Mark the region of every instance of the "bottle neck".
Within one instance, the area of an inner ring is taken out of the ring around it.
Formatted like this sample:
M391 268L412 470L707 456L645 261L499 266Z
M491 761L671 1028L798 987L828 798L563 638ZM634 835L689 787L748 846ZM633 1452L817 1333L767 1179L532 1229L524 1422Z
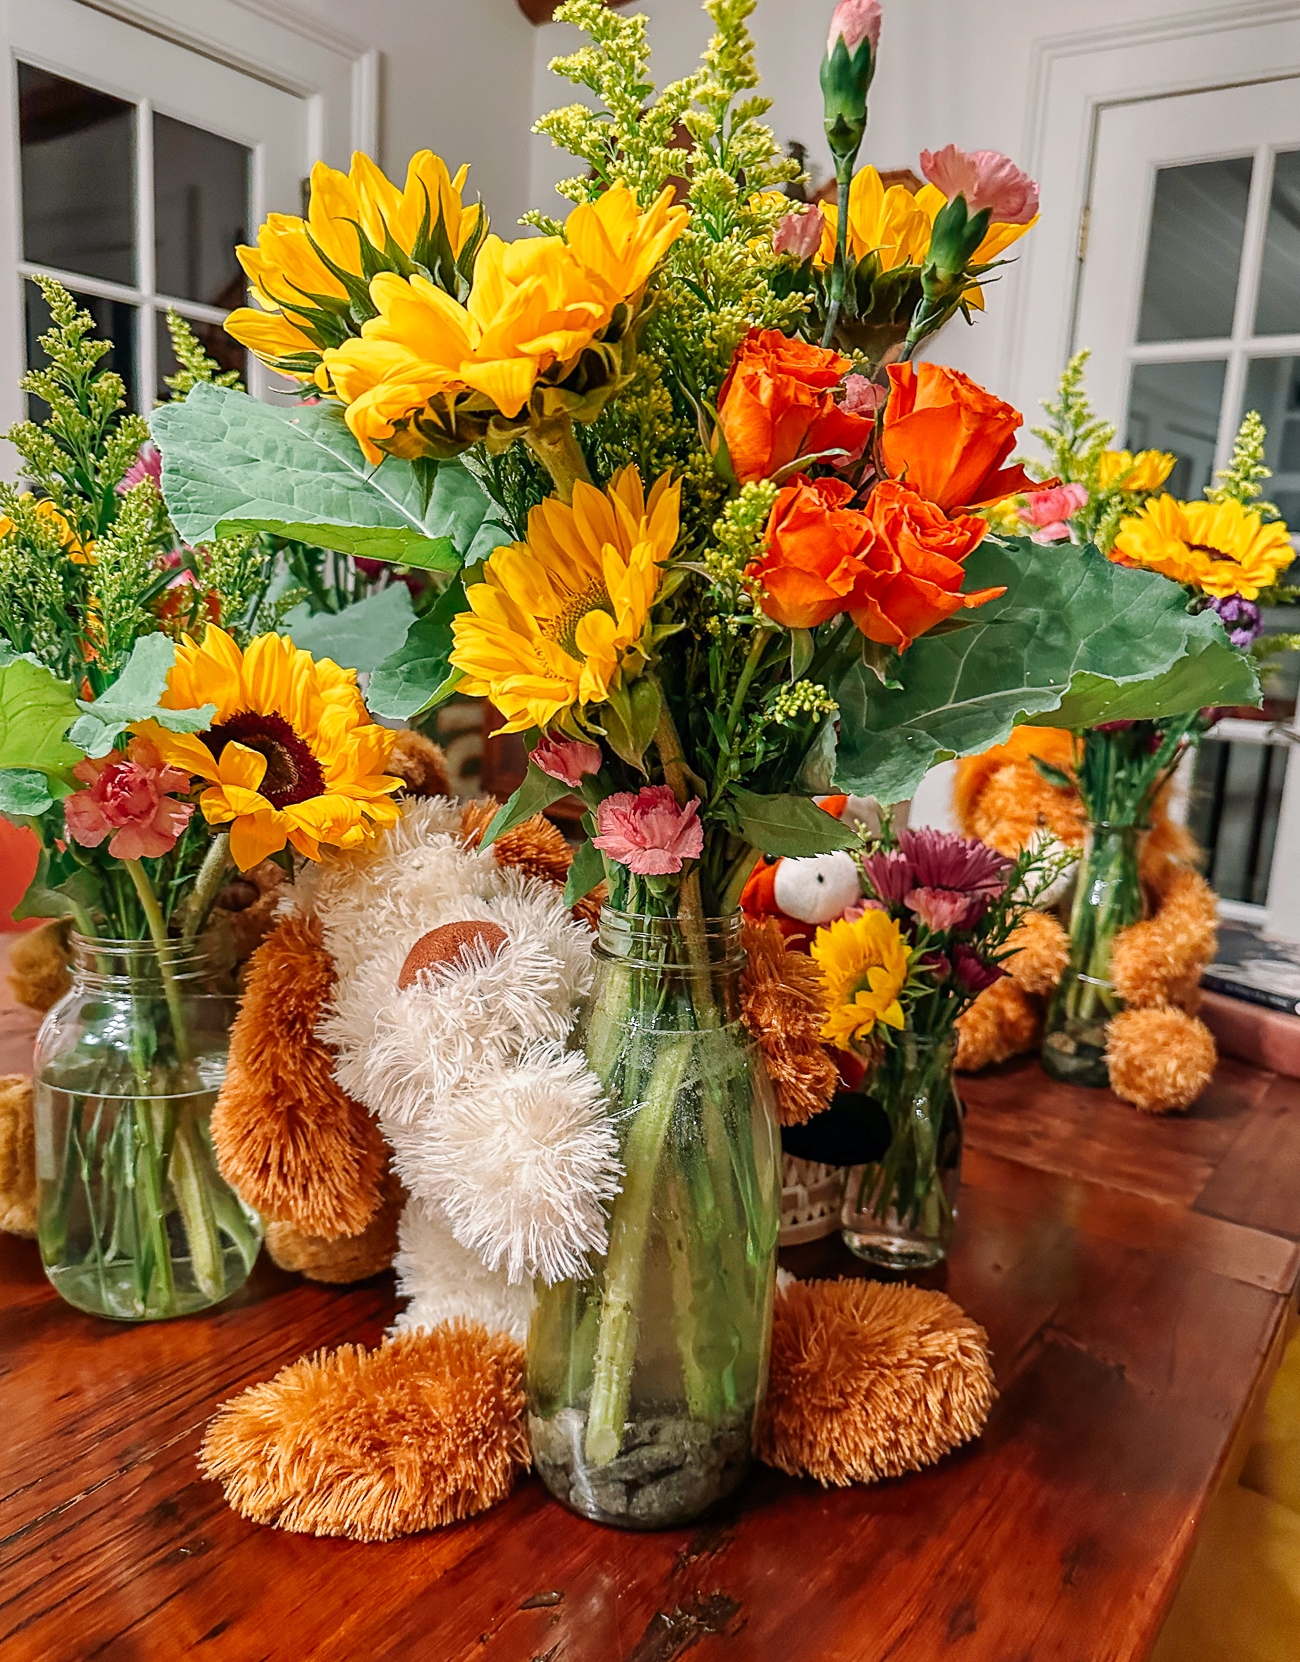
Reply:
M75 984L82 990L98 991L157 990L166 980L195 991L210 975L210 965L206 951L193 943L169 940L161 947L151 940L124 940L83 936L74 932L71 937L72 969Z

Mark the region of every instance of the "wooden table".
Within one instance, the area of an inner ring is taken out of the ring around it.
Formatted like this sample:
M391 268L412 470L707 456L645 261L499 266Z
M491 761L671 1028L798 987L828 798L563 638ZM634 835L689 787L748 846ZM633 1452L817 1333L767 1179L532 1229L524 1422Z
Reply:
M1028 1062L967 1083L969 1149L957 1241L948 1263L930 1275L989 1329L1001 1394L983 1439L925 1473L870 1488L828 1491L760 1469L727 1511L693 1529L643 1536L606 1531L567 1515L529 1478L501 1508L459 1527L375 1547L289 1535L243 1523L194 1468L201 1428L217 1403L305 1351L345 1339L376 1342L395 1309L390 1278L335 1292L259 1266L246 1289L214 1315L145 1329L101 1323L63 1306L44 1281L33 1244L0 1237L0 1657L5 1662L166 1662L189 1655L224 1662L414 1659L427 1662L932 1662L1104 1662L1147 1656L1185 1564L1199 1519L1278 1360L1300 1266L1300 1086L1230 1061L1190 1116L1150 1121L1106 1095L1054 1086ZM856 1273L835 1243L818 1243L792 1254L795 1269Z

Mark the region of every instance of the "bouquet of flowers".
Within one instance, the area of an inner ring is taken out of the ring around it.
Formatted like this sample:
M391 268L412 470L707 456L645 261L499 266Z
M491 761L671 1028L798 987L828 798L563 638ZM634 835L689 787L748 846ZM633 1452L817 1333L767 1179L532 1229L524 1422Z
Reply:
M864 899L841 918L818 930L809 949L823 980L827 1013L822 1038L860 1061L869 1072L863 1090L884 1121L860 1125L858 1135L877 1141L876 1158L856 1165L849 1176L845 1239L859 1255L892 1267L926 1265L943 1255L952 1231L961 1155L961 1109L953 1081L957 1020L983 990L1001 978L1010 936L1062 872L1070 856L1025 849L1014 862L981 843L929 828L893 832L887 823L881 836L866 843L860 861Z
M1260 596L1284 603L1297 594L1278 581L1295 558L1288 531L1273 505L1262 500L1266 432L1258 413L1248 412L1236 437L1232 458L1201 501L1181 502L1163 489L1176 460L1171 454L1149 451L1135 455L1110 448L1115 428L1095 417L1082 386L1087 353L1081 351L1067 367L1057 398L1046 405L1050 425L1038 431L1062 480L1004 507L1003 512L1035 527L1034 540L1049 544L1091 540L1120 565L1160 573L1181 586L1189 613L1218 617L1248 683L1237 704L1260 701L1255 665L1265 656L1300 644L1297 635L1264 636ZM1105 1083L1105 1027L1122 1005L1109 980L1111 949L1119 931L1142 916L1144 901L1138 874L1138 843L1156 802L1184 755L1212 725L1214 699L1195 655L1182 664L1185 709L1147 719L1121 717L1081 728L1072 777L1042 761L1037 766L1054 783L1078 790L1089 819L1089 840L1070 918L1071 959L1048 1013L1043 1060L1050 1071L1080 1082Z
M526 781L489 826L486 842L573 791L584 801L587 838L572 864L570 901L606 883L597 984L580 1038L622 1125L625 1184L612 1209L609 1256L589 1280L551 1290L538 1311L530 1372L538 1469L574 1504L603 1517L626 1503L625 1462L663 1461L664 1516L687 1516L733 1482L761 1391L777 1222L776 1148L767 1091L736 1018L740 893L757 859L848 848L854 836L815 805L830 783L889 802L907 796L934 759L981 748L1065 699L1101 720L1117 686L1163 676L1194 647L1220 668L1236 656L1164 580L1087 557L1082 582L1028 541L994 537L982 512L1032 483L1010 458L1020 415L961 374L911 357L952 315L979 311L1002 254L1034 222L1036 188L1005 156L947 148L920 158L928 184L915 197L856 167L882 23L878 0L844 0L834 9L821 79L840 196L836 213L800 210L784 192L798 172L765 125L746 21L754 0L705 0L717 30L699 70L652 96L645 20L574 0L557 12L589 41L551 66L594 96L545 116L538 127L579 159L566 220L530 214L534 235L504 242L439 158L417 155L401 189L359 155L346 176L318 167L306 219L273 216L243 258L257 304L232 316L230 330L316 400L279 410L209 385L154 416L165 495L185 539L268 531L437 572L441 592L369 679L371 708L409 718L457 692L487 698L531 753Z
M318 855L321 843L349 847L395 819L397 779L384 776L394 735L369 721L352 671L312 657L274 629L304 598L292 581L293 561L319 575L324 557L300 547L291 558L251 535L180 547L163 505L144 421L121 413L122 381L98 367L106 346L88 337L90 319L56 283L43 282L54 325L42 341L50 367L28 374L23 386L50 407L44 425L22 424L11 433L34 489L0 488L0 810L40 840L38 872L18 913L72 921L75 990L43 1027L36 1061L40 1245L51 1277L70 1301L117 1317L165 1317L223 1298L249 1271L261 1228L216 1173L206 1123L223 1072L227 1008L205 981L203 932L215 900L235 868ZM213 375L195 342L178 332L182 393ZM206 628L202 647L187 632Z

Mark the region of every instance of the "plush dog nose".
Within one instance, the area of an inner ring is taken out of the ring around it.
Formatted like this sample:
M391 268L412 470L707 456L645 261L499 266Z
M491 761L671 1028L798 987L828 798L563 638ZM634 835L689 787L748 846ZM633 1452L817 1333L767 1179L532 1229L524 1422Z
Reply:
M452 965L459 958L468 963L468 950L481 943L490 956L500 951L507 939L506 931L498 924L485 920L449 922L422 935L409 951L398 977L398 990L405 990L415 983L421 971Z

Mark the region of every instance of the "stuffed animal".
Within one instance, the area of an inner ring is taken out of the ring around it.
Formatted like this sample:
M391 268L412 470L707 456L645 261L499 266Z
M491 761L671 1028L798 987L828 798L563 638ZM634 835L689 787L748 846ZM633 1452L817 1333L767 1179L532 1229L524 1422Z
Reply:
M1111 980L1126 1008L1110 1021L1107 1032L1107 1064L1113 1092L1143 1111L1161 1113L1188 1107L1211 1080L1217 1058L1213 1036L1196 1017L1200 973L1214 956L1217 912L1214 893L1193 867L1198 852L1189 834L1169 816L1167 788L1157 803L1140 851L1140 872L1148 916L1119 932L1112 953ZM1087 820L1077 793L1051 784L1035 767L1035 756L1067 773L1073 767L1073 741L1068 731L1022 726L1008 743L957 764L954 805L961 831L1011 856L1035 839L1047 838L1072 850L1082 850ZM958 1070L972 1072L1038 1046L1046 1006L1068 963L1068 932L1052 909L1031 913L1011 940L1016 952L1006 961L1007 976L981 994L959 1023Z
M370 1354L351 1346L296 1362L223 1407L206 1434L202 1459L236 1510L255 1520L313 1533L377 1540L461 1518L497 1502L526 1465L522 1343L531 1309L530 1278L578 1275L604 1244L604 1206L619 1179L617 1149L593 1074L563 1043L590 975L590 906L573 918L560 895L570 853L555 828L539 818L477 848L494 805L410 804L398 825L368 850L328 857L299 880L287 915L252 963L212 1134L223 1172L273 1223L267 1242L279 1261L325 1280L380 1268L392 1234L386 1209L401 1205L395 1269L406 1304L395 1334ZM764 1446L773 1462L836 1483L927 1462L974 1431L953 1408L952 1369L969 1376L986 1413L993 1394L986 1341L953 1306L948 1325L963 1336L957 1351L936 1343L932 1294L881 1314L875 1289L846 1302L827 1283L777 1305L846 1366L835 1403L798 1389L797 1341L783 1347L794 1371ZM784 1118L802 1119L826 1104L836 1078L816 1037L823 1017L813 967L771 924L751 927L742 1006L773 1073ZM916 1416L913 1386L931 1406L932 1427L906 1439L907 1457L864 1441L862 1425L874 1415L880 1437L893 1436L889 1416L866 1406L888 1397L894 1381L899 1415Z

